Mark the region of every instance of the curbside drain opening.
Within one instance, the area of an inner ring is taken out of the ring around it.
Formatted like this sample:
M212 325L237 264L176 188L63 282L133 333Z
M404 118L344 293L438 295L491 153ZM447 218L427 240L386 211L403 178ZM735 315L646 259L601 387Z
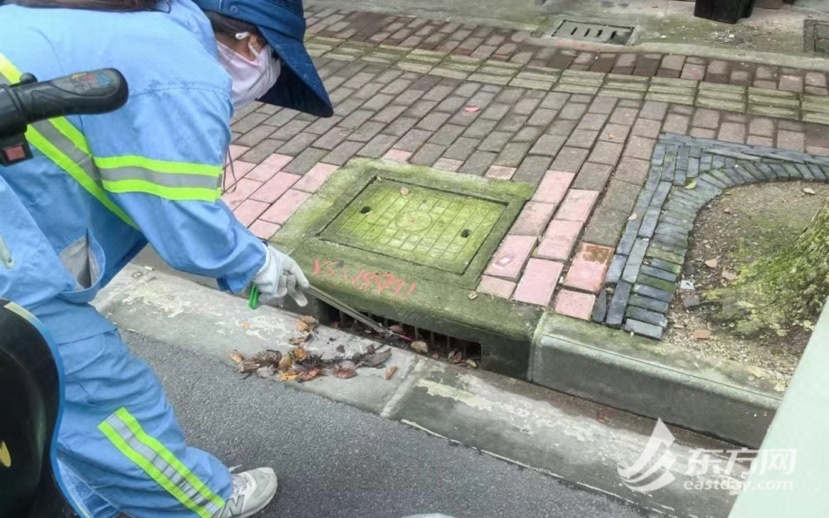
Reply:
M557 28L550 30L544 32L543 37L550 38L555 38L618 45L626 45L634 31L634 27L590 23L571 20L564 20Z

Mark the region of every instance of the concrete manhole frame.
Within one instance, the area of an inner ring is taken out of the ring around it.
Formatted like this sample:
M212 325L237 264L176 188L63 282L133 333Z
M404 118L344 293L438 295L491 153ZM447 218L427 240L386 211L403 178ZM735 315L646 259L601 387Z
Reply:
M362 311L426 330L482 344L482 368L525 380L528 374L532 339L544 309L486 295L471 296L492 256L525 204L533 196L534 188L531 184L472 176L384 160L354 159L332 175L321 189L271 238L271 242L294 257L315 285L332 293ZM502 203L504 211L461 275L366 251L324 239L326 229L379 175L385 182L398 182L417 188L434 189ZM320 307L311 311L320 317L327 312Z

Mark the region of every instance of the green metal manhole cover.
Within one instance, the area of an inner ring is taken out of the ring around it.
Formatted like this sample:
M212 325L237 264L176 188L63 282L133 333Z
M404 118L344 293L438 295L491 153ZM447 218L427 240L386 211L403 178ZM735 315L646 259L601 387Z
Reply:
M325 240L457 274L462 275L504 212L506 204L484 199L401 182L374 179L326 228L321 237Z

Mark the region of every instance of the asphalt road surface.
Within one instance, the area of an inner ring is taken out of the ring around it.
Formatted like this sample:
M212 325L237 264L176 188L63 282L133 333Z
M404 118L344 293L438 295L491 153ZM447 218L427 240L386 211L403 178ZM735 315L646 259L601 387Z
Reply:
M125 331L124 336L134 353L148 361L162 380L170 400L192 445L207 450L240 471L265 465L273 466L279 477L279 491L274 502L259 516L284 518L323 517L398 518L413 514L440 513L454 517L607 517L620 518L645 516L641 511L600 494L591 493L535 471L528 470L398 423L272 381L252 377L245 379L212 358L197 356L176 347Z

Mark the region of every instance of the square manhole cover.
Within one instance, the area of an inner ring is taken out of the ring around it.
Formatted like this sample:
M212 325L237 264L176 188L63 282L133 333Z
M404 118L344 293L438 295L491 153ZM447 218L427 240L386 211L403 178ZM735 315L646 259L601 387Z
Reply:
M324 240L457 274L463 274L505 211L507 204L467 195L463 195L404 182L374 179L332 222L321 235Z
M627 43L634 31L633 27L618 26L602 24L580 22L580 21L565 20L551 35L552 37L601 43L623 45Z

